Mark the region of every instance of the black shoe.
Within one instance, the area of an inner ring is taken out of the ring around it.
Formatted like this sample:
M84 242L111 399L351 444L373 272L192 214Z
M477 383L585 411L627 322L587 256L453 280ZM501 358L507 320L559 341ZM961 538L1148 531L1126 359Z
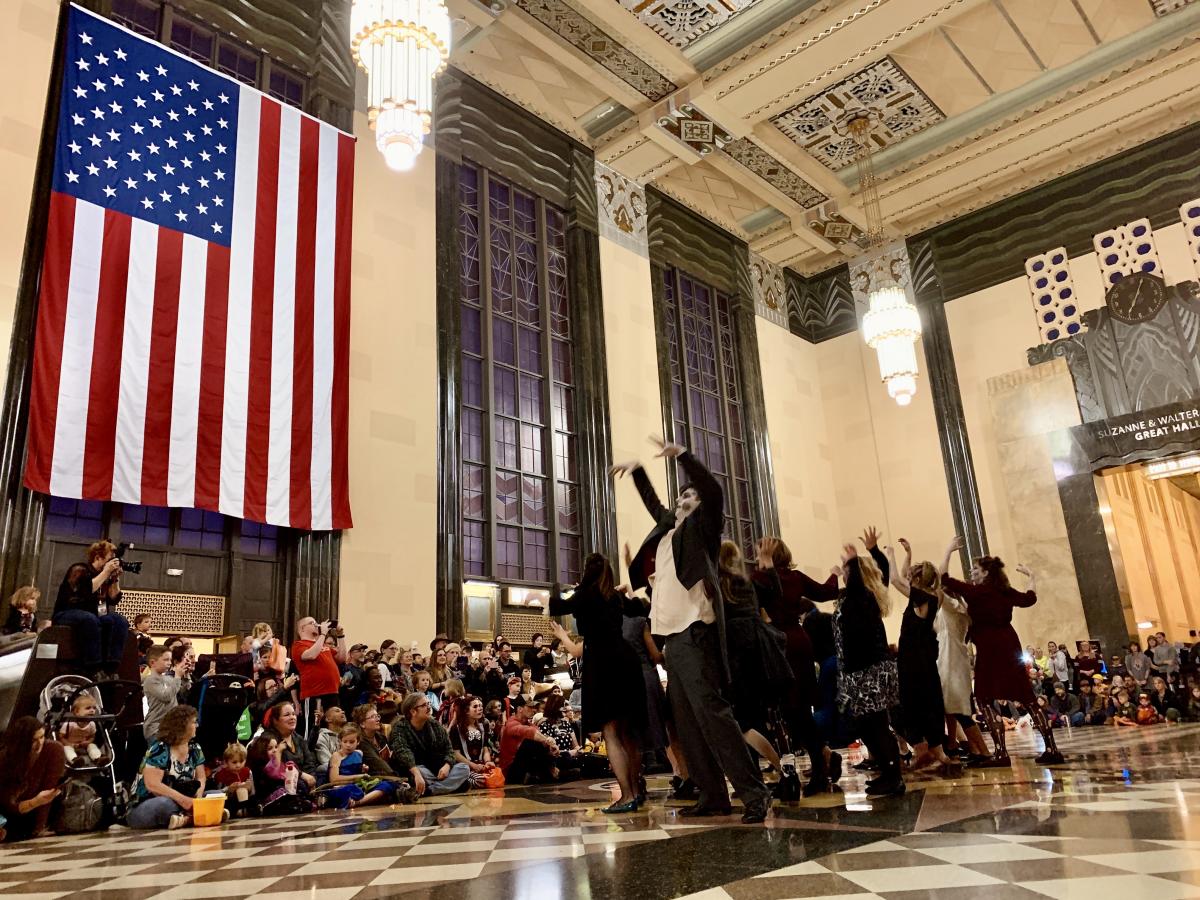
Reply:
M690 778L679 780L677 776L671 780L673 789L669 798L676 800L695 800L698 796L698 790L696 785Z
M1007 754L1000 756L982 757L979 762L972 764L971 768L1007 768L1011 767L1011 758Z
M836 752L831 752L828 764L828 778L831 784L837 784L841 777L843 772L843 760L841 755Z
M727 816L732 814L732 806L716 807L697 804L693 806L680 809L678 814L682 817L687 818L695 818Z
M813 779L806 783L802 791L802 796L806 798L825 793L829 793L832 787L831 779L826 778L821 779Z
M792 802L798 800L802 795L807 796L802 790L799 777L789 766L781 780L770 787L772 797L785 802Z
M637 780L637 795L636 799L639 805L647 803L648 786L645 776L639 776Z
M770 804L768 800L760 800L760 801L746 805L741 820L743 824L758 824L764 822L770 810Z
M852 768L857 771L877 771L879 768L879 764L873 759L867 758L856 764L852 764Z
M865 792L867 796L875 796L879 797L904 795L906 788L903 780L898 774L893 776L879 779L868 784Z
M1035 762L1041 765L1061 765L1065 764L1065 760L1061 752L1054 750L1048 750L1036 757Z

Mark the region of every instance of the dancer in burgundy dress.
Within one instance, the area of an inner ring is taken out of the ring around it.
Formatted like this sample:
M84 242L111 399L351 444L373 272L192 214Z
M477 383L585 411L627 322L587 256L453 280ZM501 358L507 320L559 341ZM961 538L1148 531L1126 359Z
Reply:
M1009 765L1003 724L998 721L992 703L997 700L1017 701L1025 707L1044 739L1045 751L1035 759L1040 764L1053 765L1062 764L1064 760L1056 745L1050 723L1035 701L1032 685L1022 657L1023 648L1011 623L1014 608L1031 608L1037 601L1034 572L1020 565L1016 570L1028 578L1030 588L1022 593L1012 588L1004 571L1004 561L992 556L977 557L972 566L969 583L945 575L952 555L963 547L962 537L956 537L948 547L940 570L944 591L960 596L966 602L972 623L968 637L976 645L975 696L995 744L993 759L996 765Z

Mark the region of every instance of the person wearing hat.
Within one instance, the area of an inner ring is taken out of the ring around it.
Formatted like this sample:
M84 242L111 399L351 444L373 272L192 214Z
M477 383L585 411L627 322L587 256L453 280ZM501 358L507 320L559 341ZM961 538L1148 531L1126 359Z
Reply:
M440 650L445 648L449 642L448 636L444 633L438 633L431 641L429 646L431 659Z
M339 691L342 709L353 709L357 704L367 686L364 665L365 656L368 646L362 643L356 643L348 649L346 664L342 672Z
M501 731L498 765L504 773L507 784L539 783L555 780L556 775L555 760L559 753L558 745L553 739L539 731L533 721L541 706L538 700L528 701L518 693L510 702L511 713L507 718Z

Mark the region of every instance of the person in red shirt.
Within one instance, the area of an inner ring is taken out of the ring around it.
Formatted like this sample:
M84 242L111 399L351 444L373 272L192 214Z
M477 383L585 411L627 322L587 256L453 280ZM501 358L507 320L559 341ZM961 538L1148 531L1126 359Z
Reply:
M338 663L347 661L347 648L344 634L339 628L331 632L331 622L318 623L314 617L304 617L297 624L297 638L292 645L290 654L300 678L299 690L302 710L298 720L298 728L306 737L310 727L321 720L324 709L339 705L339 690L341 679ZM326 635L332 633L336 638L336 654L326 643Z
M532 722L541 704L536 701L528 701L518 694L511 702L513 712L506 721L501 731L498 765L504 772L506 784L536 783L554 780L556 771L553 761L560 751L554 740L540 732Z

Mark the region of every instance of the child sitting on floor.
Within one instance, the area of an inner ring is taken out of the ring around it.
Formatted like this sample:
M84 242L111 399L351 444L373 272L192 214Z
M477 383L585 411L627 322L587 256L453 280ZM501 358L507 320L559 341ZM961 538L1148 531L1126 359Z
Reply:
M1150 725L1159 724L1162 720L1159 715L1153 704L1151 695L1147 692L1142 691L1139 695L1136 711L1136 720L1138 725Z
M214 773L214 780L226 790L226 806L233 816L244 817L251 813L251 800L254 794L253 778L251 771L247 765L247 750L242 744L235 742L228 745L223 753L221 766Z
M361 732L357 725L347 724L341 730L339 737L339 749L331 756L329 770L329 785L326 806L332 808L353 808L383 801L391 802L395 799L396 783L367 774L367 767L364 762L362 751L358 749L361 738Z
M63 723L58 734L59 742L63 745L68 766L78 766L96 764L103 756L101 749L95 742L97 727L94 721L68 721ZM99 708L94 697L87 693L81 693L72 701L71 716L87 719L99 715Z

